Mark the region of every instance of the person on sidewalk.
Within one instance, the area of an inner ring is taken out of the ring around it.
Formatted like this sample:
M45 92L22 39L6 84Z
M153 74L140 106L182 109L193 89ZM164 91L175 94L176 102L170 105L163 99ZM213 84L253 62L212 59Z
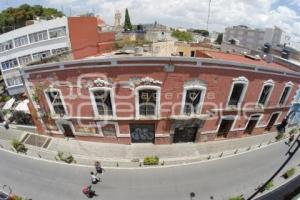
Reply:
M98 161L96 161L95 164L96 176L98 174L103 175L101 174L105 171L104 170L102 167L100 162Z
M9 128L9 124L7 120L6 119L3 123L3 126L6 127L4 128L8 130Z
M98 184L96 183L100 182L100 178L97 177L94 173L95 172L90 172L91 180L91 182L94 184Z
M289 147L290 145L294 140L295 137L294 134L290 134L289 140L288 143Z

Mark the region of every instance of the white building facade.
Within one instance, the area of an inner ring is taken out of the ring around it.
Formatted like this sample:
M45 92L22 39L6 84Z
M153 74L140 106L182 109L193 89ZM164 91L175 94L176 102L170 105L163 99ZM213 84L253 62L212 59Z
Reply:
M262 47L265 43L269 43L273 46L282 45L289 45L290 41L290 37L281 29L278 27L262 29L250 29L249 27L240 25L240 26L227 27L225 30L223 37L223 42L227 43L231 40L235 40L237 43L237 45L251 49L257 50L257 49Z
M41 60L39 59L60 53L69 49L70 49L70 41L68 31L68 21L67 17L59 18L47 21L38 21L32 25L26 26L16 30L8 32L4 34L0 35L0 59L1 69L6 87L8 91L9 95L16 95L21 93L25 91L23 85L19 70L23 66L33 61Z

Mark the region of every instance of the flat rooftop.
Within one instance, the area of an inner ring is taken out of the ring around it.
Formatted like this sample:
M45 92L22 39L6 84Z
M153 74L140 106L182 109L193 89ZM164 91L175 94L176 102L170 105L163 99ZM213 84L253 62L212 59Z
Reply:
M244 64L255 65L264 67L268 69L272 69L277 70L289 72L295 72L295 71L283 65L273 62L269 63L262 59L256 60L257 59L252 59L243 55L233 54L220 52L214 51L205 51L201 52L204 53L203 57L215 59L219 60L230 61Z

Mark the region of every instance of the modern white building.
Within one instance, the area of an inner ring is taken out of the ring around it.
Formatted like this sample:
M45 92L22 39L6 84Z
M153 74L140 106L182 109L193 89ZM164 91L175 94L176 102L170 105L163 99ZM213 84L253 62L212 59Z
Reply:
M289 45L290 43L290 38L283 30L278 27L262 29L252 29L246 26L240 25L239 26L227 27L225 30L223 37L223 42L228 43L232 40L234 40L235 41L237 45L250 49L257 50L257 49L262 47L265 43L269 43L273 46L282 45Z
M44 57L47 57L53 54L57 54L70 48L70 43L68 35L68 21L67 17L59 18L47 21L36 21L34 24L17 29L13 31L8 32L4 34L0 35L0 57L1 69L6 87L10 95L15 95L24 92L24 89L22 81L19 70L21 66L23 66L33 61L38 60Z
M108 30L103 31L103 24L104 22L95 17L90 17L81 16L77 17L66 17L58 18L47 21L36 21L34 24L17 29L0 35L0 63L4 81L9 94L14 95L19 94L25 91L23 85L19 70L23 66L31 62L40 60L46 57L53 55L61 54L63 52L69 51L68 57L72 59L79 59L112 51L115 43L115 33Z

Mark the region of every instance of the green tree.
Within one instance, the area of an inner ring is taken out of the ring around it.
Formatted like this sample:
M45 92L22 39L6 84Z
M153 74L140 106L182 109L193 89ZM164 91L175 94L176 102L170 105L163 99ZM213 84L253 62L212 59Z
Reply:
M220 44L222 43L223 37L223 33L220 33L217 38L215 42L215 43Z
M61 12L53 8L46 8L39 5L37 5L31 6L27 4L23 4L18 7L14 8L10 7L0 12L0 34L25 26L27 20L33 20L40 16L41 19L45 19L47 20L55 18L64 16L65 15Z
M130 19L129 13L127 8L126 7L125 15L124 30L127 31L131 31L133 27L132 26Z
M192 33L188 32L178 31L180 30L175 30L172 32L172 36L179 40L180 41L182 41L191 42L193 39Z

